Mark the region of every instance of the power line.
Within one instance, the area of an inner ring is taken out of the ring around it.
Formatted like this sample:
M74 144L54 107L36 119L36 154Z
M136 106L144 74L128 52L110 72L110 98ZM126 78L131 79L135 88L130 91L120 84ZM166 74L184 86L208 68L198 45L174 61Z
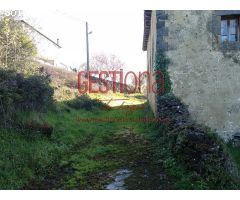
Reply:
M73 19L71 20L80 21L83 23L86 23L87 21L80 19L77 17L64 12L57 10L56 11L56 12L64 16Z
M36 32L43 37L52 43L59 48L63 48L59 45L59 39L57 39L57 42L55 42L51 39L42 33L31 25L25 21L24 20L20 20L20 22L24 23L26 25Z

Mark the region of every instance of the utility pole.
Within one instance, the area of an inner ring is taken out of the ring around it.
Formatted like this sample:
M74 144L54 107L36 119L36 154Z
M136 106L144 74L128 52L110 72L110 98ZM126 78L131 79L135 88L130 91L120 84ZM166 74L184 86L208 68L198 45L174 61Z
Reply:
M89 72L89 43L88 34L89 36L88 27L88 22L86 22L86 47L87 61L87 72Z
M81 21L79 22L85 23L86 29L86 47L87 63L86 70L88 73L90 69L89 62L89 34L93 33L91 32L93 31L88 32L88 22L80 19L74 16L72 16L66 13L60 12L62 11L57 10L57 12L69 18L71 18L76 21Z

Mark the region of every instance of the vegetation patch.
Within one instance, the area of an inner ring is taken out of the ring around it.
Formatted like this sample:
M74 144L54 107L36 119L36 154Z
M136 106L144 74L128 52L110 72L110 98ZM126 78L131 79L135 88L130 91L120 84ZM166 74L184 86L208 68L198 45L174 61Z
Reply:
M84 109L89 111L93 110L97 108L101 109L105 108L106 109L110 109L110 107L100 101L101 100L96 99L92 99L87 95L82 95L78 97L77 97L74 99L70 101L66 102L67 105L72 108L77 109Z
M28 77L24 77L24 75L20 73L16 73L15 71L10 71L4 70L0 68L0 115L4 120L4 122L8 121L9 122L14 121L15 114L17 110L24 111L31 111L35 110L40 112L45 111L53 104L53 89L49 86L50 80L48 76L40 75L32 75Z
M194 179L198 180L202 184L203 188L214 189L234 188L237 187L237 180L231 172L232 171L229 167L229 163L233 162L225 147L224 143L218 138L216 133L213 132L208 128L193 122L190 117L186 106L178 99L170 94L160 98L159 112L162 117L166 116L170 116L171 122L166 126L162 132L167 140L171 151L175 159L182 163L181 165L185 167L188 171L194 175Z
M39 118L30 113L23 117L24 121L31 122L30 118L43 125L45 120L54 127L53 133L50 139L41 134L27 134L26 130L20 131L6 130L0 131L2 152L1 176L0 183L0 188L23 189L105 189L107 185L113 181L116 172L121 169L128 169L133 172L125 181L125 189L233 189L238 187L234 180L226 173L226 168L223 168L224 161L218 161L223 155L215 154L216 150L207 149L213 157L202 158L194 157L199 154L201 148L205 153L206 148L188 137L179 130L178 139L169 134L172 130L172 134L178 132L174 125L164 123L160 124L156 122L140 123L135 121L129 122L80 122L76 120L78 116L86 118L104 117L108 116L113 118L126 117L126 113L121 109L117 107L110 110L101 110L101 112L94 112L84 109L76 109L69 107L66 103L57 104L57 110L50 110ZM143 112L147 109L136 109L127 115L133 118L154 117L151 112ZM190 147L197 153L188 154L188 145L194 145ZM177 144L177 150L173 149L173 144ZM211 141L208 145L212 146Z

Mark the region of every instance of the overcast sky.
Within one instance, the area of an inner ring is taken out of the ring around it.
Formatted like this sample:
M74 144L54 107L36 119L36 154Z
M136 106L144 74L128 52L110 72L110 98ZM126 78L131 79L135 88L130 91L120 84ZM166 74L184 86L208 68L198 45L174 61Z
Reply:
M109 54L115 54L124 62L127 70L142 71L146 70L146 54L142 50L143 26L143 10L130 10L126 11L112 10L83 10L76 11L56 10L38 10L27 9L23 10L24 18L43 33L55 41L59 38L60 44L63 48L59 50L53 45L51 43L40 37L36 38L38 42L40 53L50 58L52 57L56 58L57 57L59 61L74 67L86 62L86 51L85 28L85 23L82 21L88 21L89 25L89 31L93 31L89 37L90 51L90 55L102 53Z

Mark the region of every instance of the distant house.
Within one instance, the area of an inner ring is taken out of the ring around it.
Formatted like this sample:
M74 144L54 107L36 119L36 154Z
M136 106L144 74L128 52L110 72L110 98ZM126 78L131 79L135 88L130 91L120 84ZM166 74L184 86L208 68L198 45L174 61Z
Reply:
M174 11L152 10L146 10L144 13L144 27L143 50L147 52L147 65L149 71L154 71L154 64L157 51L164 51L170 60L168 70L172 84L172 89L173 93L189 106L189 110L193 119L200 123L203 123L216 130L222 138L229 139L235 133L240 131L240 34L240 10L226 11ZM156 94L149 92L148 97L152 109L157 115L156 100Z

